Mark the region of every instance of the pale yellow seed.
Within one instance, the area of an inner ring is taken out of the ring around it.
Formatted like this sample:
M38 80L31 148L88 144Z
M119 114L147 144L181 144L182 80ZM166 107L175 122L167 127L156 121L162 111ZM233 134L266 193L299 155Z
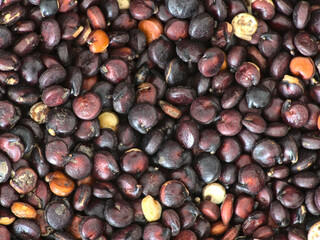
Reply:
M232 23L234 34L239 38L244 40L249 41L252 39L252 35L256 32L258 27L258 23L255 17L248 13L240 13L233 18Z
M224 187L221 184L217 183L213 183L206 185L203 190L203 198L204 200L208 200L216 204L221 204L223 201L226 195L226 191Z
M35 104L30 108L29 115L33 120L40 124L45 123L49 109L47 105L46 106L43 102L39 102Z
M13 217L0 217L0 225L8 225L12 224L15 220L17 218Z
M101 129L111 128L114 132L116 130L119 123L119 119L117 115L113 112L105 112L101 114L100 114L98 118L99 118L100 126Z
M128 9L129 9L130 5L130 0L117 0L119 7L119 9L123 10Z
M159 220L161 216L162 210L161 204L151 196L149 195L142 200L141 204L143 213L146 220L150 222Z
M320 240L320 221L316 223L310 228L310 229L308 233L308 240Z

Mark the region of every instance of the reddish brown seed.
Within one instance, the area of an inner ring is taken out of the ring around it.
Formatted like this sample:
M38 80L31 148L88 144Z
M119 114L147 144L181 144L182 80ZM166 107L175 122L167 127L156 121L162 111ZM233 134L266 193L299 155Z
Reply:
M104 212L104 216L106 220L110 225L114 227L121 228L125 227L129 225L133 222L134 218L134 211L133 207L130 202L129 202L122 200L118 200L111 203L107 203L107 205L105 208Z
M157 100L157 90L155 86L153 84L149 83L143 83L138 86L136 100L137 103L149 103L153 105L155 105L155 104Z
M277 226L281 227L285 227L289 225L290 221L290 215L289 210L282 205L279 201L273 201L270 206L270 217Z
M275 234L275 232L271 226L263 226L261 227L260 227L256 230L255 231L253 234L253 238L256 239L260 239L265 240L263 239L268 239L272 238Z
M200 202L199 209L204 216L205 217L210 221L213 222L217 221L220 217L220 210L218 206L214 203L210 201L206 200L204 200Z
M186 240L184 239L192 240L196 240L197 238L196 234L190 230L183 230L173 239L176 240Z
M260 17L265 20L269 20L272 19L275 13L275 8L274 4L272 0L253 0L252 3L252 9L254 14Z
M0 234L2 239L4 240L11 239L11 234L9 230L8 230L6 226L0 225Z
M47 105L49 107L53 107L61 105L67 102L70 94L70 90L59 85L55 85L45 89L42 93L41 100L42 98L43 103Z
M140 175L147 170L147 169L149 165L149 160L147 155L146 155L139 149L132 148L132 149L126 151L121 157L120 161L120 165L123 171L130 174L136 175Z
M97 218L92 216L93 217L84 217L81 221L79 227L79 232L82 239L86 239L90 240L97 239L103 234L103 230L104 224L101 220Z
M254 199L251 197L247 195L241 195L239 196L238 196L235 202L234 211L235 215L240 218L244 220L250 215L253 210L254 204Z
M15 191L15 189L11 187L9 183L3 183L0 187L0 203L3 207L10 208L13 203L14 202L19 200L20 198L20 197L17 191Z
M172 180L163 184L160 190L159 194L160 200L162 204L168 207L174 207L172 208L180 207L184 202L189 194L189 192L182 182L176 180Z
M105 77L109 82L113 84L117 84L125 80L129 73L129 69L127 64L124 60L117 58L109 58L100 68L100 72L102 73L103 77Z
M90 91L93 87L98 81L98 79L96 75L94 76L88 77L83 79L81 86L81 90L88 91Z
M237 134L241 131L242 127L241 123L242 119L242 117L240 113L236 110L232 109L228 110L225 110L221 112L220 111L219 120L216 124L217 129L222 135L227 136L233 136Z
M110 152L104 151L99 151L94 155L93 160L93 175L96 179L104 181L108 181L114 179L117 175L119 172L119 167L115 159Z
M231 194L227 194L221 206L221 216L222 222L226 225L228 225L233 215L234 210L233 208L234 196Z
M283 103L281 111L282 120L288 125L294 128L298 128L302 127L308 122L309 116L309 110L305 104L301 102L297 101L293 101L289 99L288 99Z
M83 216L76 214L78 215L74 215L72 220L68 228L67 228L69 233L70 232L74 238L78 239L82 239L81 238L79 230L79 227L81 220L82 222Z
M90 22L94 29L105 29L106 27L106 21L104 15L100 9L100 8L96 6L93 6L87 9L87 15Z
M256 194L263 189L264 185L265 185L266 177L264 172L260 166L256 164L251 164L243 167L239 170L238 179L239 183L243 185L251 194Z
M91 120L97 117L102 109L101 100L98 95L90 92L88 92L84 94L75 98L73 102L73 110L76 115L81 119L86 120Z
M248 88L253 85L257 85L259 83L260 79L260 70L258 66L251 62L244 62L238 67L235 74L235 78L238 83L242 86Z
M221 240L234 240L238 235L241 228L241 225L239 224L237 225L236 225L230 228L223 236Z
M171 19L166 23L164 31L167 37L173 41L177 41L180 39L182 39L187 38L188 34L188 29L189 25L187 21L178 19Z
M208 124L212 123L215 119L217 110L216 108L217 108L214 101L208 97L204 96L198 98L193 101L190 107L190 114L195 120L201 124Z

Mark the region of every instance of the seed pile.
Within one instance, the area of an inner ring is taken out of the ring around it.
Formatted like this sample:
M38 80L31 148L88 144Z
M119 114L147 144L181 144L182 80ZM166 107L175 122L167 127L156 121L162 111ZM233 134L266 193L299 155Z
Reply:
M25 240L47 239L176 240L247 240L251 239L272 240L319 240L320 212L319 158L320 142L320 4L318 0L301 1L296 0L18 0L0 1L0 240L18 239Z

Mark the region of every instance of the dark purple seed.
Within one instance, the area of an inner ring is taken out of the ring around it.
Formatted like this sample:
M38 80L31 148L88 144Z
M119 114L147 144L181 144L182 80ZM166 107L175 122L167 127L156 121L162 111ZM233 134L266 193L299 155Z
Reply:
M143 134L146 134L151 128L157 124L159 117L157 112L155 108L151 105L146 103L142 103L135 106L131 109L128 115L128 119L131 126L136 130Z
M189 191L186 188L182 182L175 180L170 180L172 181L165 182L162 186L159 192L159 196L161 203L167 207L176 208L182 206L186 199L189 195Z
M204 54L198 63L198 68L201 74L206 77L211 77L216 75L219 71L220 70L225 59L225 53L221 50L218 48L214 47L207 49L204 53Z
M221 166L220 162L216 156L206 153L204 153L197 157L194 164L194 169L198 175L201 181L202 181L208 184L209 183L214 182L218 180L221 174Z
M284 187L276 196L283 206L290 209L294 209L300 207L304 200L304 195L302 191L295 187L291 185L287 185L289 186Z
M170 169L177 169L186 164L190 163L191 161L191 156L190 152L184 150L180 144L172 140L167 140L169 141L164 142L157 153L153 160L156 163L165 168Z
M194 0L190 1L186 0L178 1L180 0L169 0L167 1L166 2L166 6L168 10L169 13L178 18L188 18L195 14L198 8L198 1Z
M14 235L21 239L39 239L41 234L39 226L33 221L28 219L19 219L14 222L12 230L13 230Z
M192 18L189 25L189 35L194 39L198 41L205 41L209 40L212 36L214 32L214 28L211 27L214 25L214 19L207 13L200 13Z
M47 206L45 210L45 218L48 223L53 229L57 230L61 230L70 224L70 223L72 219L72 211L67 204L61 201L51 201Z
M128 226L133 222L134 217L133 206L128 202L121 200L119 201L111 202L107 202L106 205L104 212L105 219L110 225L114 227L121 228Z
M270 206L270 215L274 222L280 227L285 227L289 225L290 221L290 214L287 208L286 208L278 201L276 200L272 202Z

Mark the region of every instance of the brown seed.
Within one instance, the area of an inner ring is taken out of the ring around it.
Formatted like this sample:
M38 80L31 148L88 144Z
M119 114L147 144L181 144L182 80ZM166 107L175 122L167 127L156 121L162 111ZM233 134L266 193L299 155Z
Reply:
M94 29L104 29L106 28L106 21L104 15L100 9L100 8L96 6L92 6L87 9L87 16L90 22ZM101 31L103 30L99 30Z
M160 100L158 103L161 108L165 114L166 114L173 118L178 119L181 117L182 113L178 108L167 102Z
M151 18L144 20L140 21L138 25L138 28L145 34L147 38L147 42L150 43L155 40L159 38L163 32L164 31L163 26L160 20L156 19L158 18L151 17Z
M84 79L83 79L82 83L81 90L88 91L90 91L93 86L98 82L98 79L96 75L94 76L88 77Z
M81 220L82 222L83 216L79 215L75 215L73 218L73 219L68 229L71 234L72 234L74 238L78 239L82 239L81 238L79 231L79 227Z
M216 236L217 236L221 235L227 231L228 227L228 225L224 225L222 221L220 221L213 223L211 226L211 235Z
M315 73L315 65L313 60L309 57L305 57L299 56L300 57L296 57L291 60L289 67L292 74L305 80L309 79L313 77Z
M54 171L56 172L52 172L46 175L45 180L47 182L49 182L49 186L51 190L55 195L63 197L70 195L73 190L74 190L75 186L74 182L70 179L63 173L59 171Z
M20 202L16 202L11 206L11 210L13 214L19 218L35 219L37 214L36 215L36 210L30 205L26 203Z
M90 33L90 34L88 37L87 42L89 46L89 48L92 53L102 53L106 51L109 44L109 38L107 34L102 30L98 29Z
M88 177L81 179L77 181L77 186L80 186L82 184L86 184L92 186L94 182L94 180L92 176L93 175L89 175Z

